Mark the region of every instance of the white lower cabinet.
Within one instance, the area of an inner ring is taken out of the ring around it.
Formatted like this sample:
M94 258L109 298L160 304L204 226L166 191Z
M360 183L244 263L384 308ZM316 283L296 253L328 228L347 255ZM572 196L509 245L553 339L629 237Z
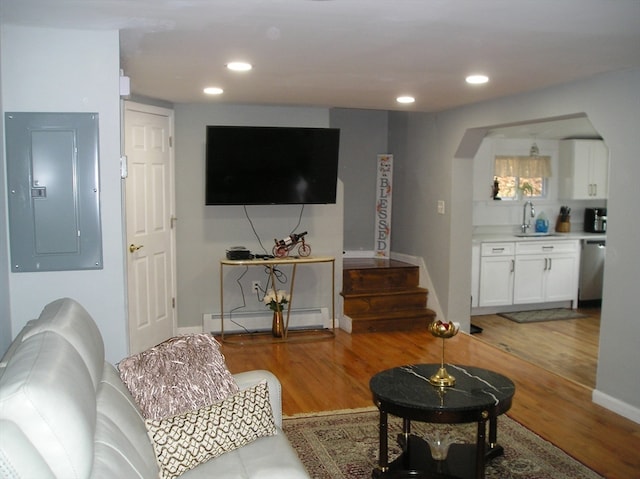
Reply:
M508 305L512 304L513 296L515 257L514 258L515 247L515 243L483 243L481 247L479 307Z
M480 274L480 263L481 253L480 255L481 245L479 244L472 244L472 256L471 279L471 307L474 308L479 306L479 296Z
M513 304L523 304L573 300L577 300L579 266L579 256L580 250L578 241L547 241L539 242L517 243L516 250Z
M498 243L482 243L481 250L478 306L483 307L505 306L517 304L529 304L569 300L577 302L580 248L578 241L533 241Z

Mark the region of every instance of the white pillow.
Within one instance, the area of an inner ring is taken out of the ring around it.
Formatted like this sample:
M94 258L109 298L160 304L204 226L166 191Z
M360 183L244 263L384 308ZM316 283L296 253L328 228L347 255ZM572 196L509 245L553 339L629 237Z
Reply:
M276 434L276 428L269 399L268 384L264 381L255 386L241 391L219 402L200 409L160 420L149 420L145 421L156 455L161 479L172 479L210 459L243 446L261 437Z

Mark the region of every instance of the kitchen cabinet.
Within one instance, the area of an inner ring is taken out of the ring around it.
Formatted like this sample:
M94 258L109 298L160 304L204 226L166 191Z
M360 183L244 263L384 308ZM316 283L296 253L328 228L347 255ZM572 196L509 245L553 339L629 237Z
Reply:
M516 242L515 261L515 269L513 295L513 304L521 304L538 303L570 300L576 302L577 300L580 250L578 241Z
M560 142L559 155L559 199L606 199L608 195L608 184L609 154L606 146L602 140L565 140Z
M472 255L471 278L471 307L474 308L479 306L479 296L480 274L480 260L481 256L480 252L481 246L480 244L472 244Z
M504 243L483 243L481 246L479 293L479 307L511 305L513 300L514 273L515 265L515 242L506 242Z

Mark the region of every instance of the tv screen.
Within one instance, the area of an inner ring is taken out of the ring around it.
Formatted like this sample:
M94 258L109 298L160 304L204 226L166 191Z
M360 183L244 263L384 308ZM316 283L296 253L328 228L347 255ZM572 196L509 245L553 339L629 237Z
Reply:
M338 169L339 129L330 128L221 126L207 126L206 141L205 205L325 204L335 203Z

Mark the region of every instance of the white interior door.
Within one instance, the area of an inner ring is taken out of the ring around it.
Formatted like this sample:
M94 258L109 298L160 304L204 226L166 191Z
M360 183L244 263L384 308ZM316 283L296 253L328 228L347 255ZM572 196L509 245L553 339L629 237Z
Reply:
M127 159L127 176L125 180L125 187L129 333L129 344L130 354L135 354L157 344L174 335L175 325L175 288L174 173L171 140L173 132L173 111L125 101L124 126L124 148Z

